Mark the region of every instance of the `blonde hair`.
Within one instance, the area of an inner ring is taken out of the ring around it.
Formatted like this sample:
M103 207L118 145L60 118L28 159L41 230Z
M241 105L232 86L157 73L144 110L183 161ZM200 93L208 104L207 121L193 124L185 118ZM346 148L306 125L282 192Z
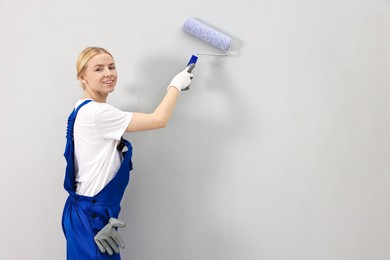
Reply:
M99 54L105 53L109 55L113 58L113 57L106 49L99 47L86 47L79 55L76 64L77 76L77 80L83 74L87 66L88 61L92 59L95 56ZM83 83L81 83L81 85L83 88L84 89L85 87Z

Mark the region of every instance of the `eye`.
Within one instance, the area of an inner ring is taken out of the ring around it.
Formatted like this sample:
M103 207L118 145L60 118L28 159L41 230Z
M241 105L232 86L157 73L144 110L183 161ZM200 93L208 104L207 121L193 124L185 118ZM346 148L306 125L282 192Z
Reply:
M96 70L94 71L99 72L103 70L101 67L98 67L94 69Z
M115 70L115 68L116 70L115 65L112 65L110 66L109 67L110 70Z

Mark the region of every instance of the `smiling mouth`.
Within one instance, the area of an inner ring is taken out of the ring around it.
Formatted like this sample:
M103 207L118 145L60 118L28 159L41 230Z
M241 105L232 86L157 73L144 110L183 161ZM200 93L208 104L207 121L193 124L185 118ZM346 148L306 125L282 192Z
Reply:
M109 81L102 82L105 84L111 84L115 81L111 80Z

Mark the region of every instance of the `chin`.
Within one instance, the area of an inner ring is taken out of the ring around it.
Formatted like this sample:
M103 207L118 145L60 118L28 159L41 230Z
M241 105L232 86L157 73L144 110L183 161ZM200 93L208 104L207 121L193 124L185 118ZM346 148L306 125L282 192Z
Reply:
M111 87L106 87L106 89L107 93L110 93L114 91L115 90L115 86L109 86Z

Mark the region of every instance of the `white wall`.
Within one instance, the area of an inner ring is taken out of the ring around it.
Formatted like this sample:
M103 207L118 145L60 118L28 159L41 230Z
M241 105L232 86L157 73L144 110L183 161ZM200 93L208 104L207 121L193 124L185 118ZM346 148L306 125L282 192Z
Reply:
M124 110L151 112L160 101L171 78L183 68L193 52L216 50L182 31L182 24L187 17L197 17L233 37L233 53L227 58L200 58L194 72L195 76L190 91L181 95L174 117L165 130L125 135L134 145L134 171L122 205L121 217L128 225L122 232L128 246L122 252L123 259L148 260L383 260L390 259L390 101L390 49L390 0L330 0L326 1L286 0L229 1L215 0L184 1L172 0L162 1L138 0L130 1L74 0L60 1L38 0L0 0L0 71L2 86L0 152L2 174L0 203L1 211L0 260L42 260L65 259L65 242L61 228L61 216L66 194L62 186L65 162L62 156L65 143L66 119L81 92L75 77L75 59L84 47L92 45L104 47L111 51L116 59L120 80L108 102Z

